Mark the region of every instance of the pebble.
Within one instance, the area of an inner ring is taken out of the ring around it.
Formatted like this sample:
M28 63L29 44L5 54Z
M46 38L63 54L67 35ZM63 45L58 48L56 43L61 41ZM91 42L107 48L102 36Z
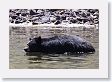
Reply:
M34 24L42 24L46 23L49 24L54 23L56 25L63 23L65 23L65 20L68 25L68 23L71 24L90 24L90 25L94 24L98 24L99 22L99 10L97 9L76 9L78 10L70 9L10 9L9 12L9 19L10 17L9 21L10 23L21 24L19 23L32 22Z

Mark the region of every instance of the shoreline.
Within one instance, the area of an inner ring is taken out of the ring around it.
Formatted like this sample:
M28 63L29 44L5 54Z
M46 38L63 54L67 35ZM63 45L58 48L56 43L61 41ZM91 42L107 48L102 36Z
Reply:
M51 24L43 24L33 25L30 23L23 23L19 24L9 23L9 27L39 27L37 26L42 27L59 27L57 28L62 27L81 27L90 28L94 28L98 29L97 26L98 25L94 25L84 24L57 24L59 25Z

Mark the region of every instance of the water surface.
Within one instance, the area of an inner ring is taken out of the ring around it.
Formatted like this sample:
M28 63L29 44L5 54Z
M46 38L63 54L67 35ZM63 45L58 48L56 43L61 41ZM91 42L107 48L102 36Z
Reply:
M9 43L10 43L9 46L10 50L9 48L10 55L9 53L9 68L12 69L98 69L99 67L99 35L98 30L90 29L78 29L74 28L60 29L43 29L33 28L29 29L29 32L26 31L28 31L27 29L23 27L19 28L10 27L10 33L9 38L10 36ZM94 47L96 51L95 53L91 54L58 54L46 54L48 55L41 53L31 53L29 54L25 52L24 52L23 48L24 49L28 41L28 37L36 36L41 35L43 37L47 37L52 36L57 34L62 34L77 35L84 38L90 42L91 42ZM31 55L33 56L30 56Z

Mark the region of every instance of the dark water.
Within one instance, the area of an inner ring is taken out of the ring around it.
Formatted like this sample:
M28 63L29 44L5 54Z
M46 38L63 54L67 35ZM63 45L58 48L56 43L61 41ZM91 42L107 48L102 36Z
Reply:
M29 35L27 31L27 29L23 27L19 28L14 28L10 27L10 33L9 38L10 36L9 43L10 43L9 46L10 50L9 48L10 55L9 53L9 68L12 69L51 69L49 68L54 69L98 69L99 67L99 35L98 30L94 29L84 29L78 28L80 29L75 28L57 29L53 29L47 30L49 29L43 29L33 28L29 29ZM91 42L94 47L96 51L94 54L61 54L46 54L48 55L41 53L25 53L23 49L25 48L26 44L28 41L28 37L30 37L40 35L43 37L48 37L57 34L62 34L77 35L84 38L89 41ZM33 56L30 56L31 55Z

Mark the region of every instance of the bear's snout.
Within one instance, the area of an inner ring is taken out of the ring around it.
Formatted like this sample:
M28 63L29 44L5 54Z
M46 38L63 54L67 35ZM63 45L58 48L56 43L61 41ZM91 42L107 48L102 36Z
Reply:
M26 52L30 52L29 48L24 48L25 53Z

